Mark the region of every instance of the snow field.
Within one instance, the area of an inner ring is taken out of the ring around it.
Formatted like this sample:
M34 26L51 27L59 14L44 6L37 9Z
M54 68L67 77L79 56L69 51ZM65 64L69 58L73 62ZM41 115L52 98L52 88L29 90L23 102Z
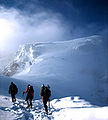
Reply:
M68 97L59 99L55 99L51 101L50 102L49 114L47 115L45 114L43 106L42 100L33 100L33 107L31 110L30 108L26 109L26 104L25 100L17 99L18 100L14 103L11 102L11 98L6 96L0 96L0 120L108 120L108 107L100 107L92 105L84 100L79 98L78 96L74 97Z

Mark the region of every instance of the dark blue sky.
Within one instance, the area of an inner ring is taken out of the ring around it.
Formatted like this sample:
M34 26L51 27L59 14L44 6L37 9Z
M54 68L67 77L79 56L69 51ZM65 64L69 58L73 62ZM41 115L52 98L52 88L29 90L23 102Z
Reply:
M28 14L33 14L40 11L49 11L53 13L60 14L61 14L62 18L63 18L64 24L68 24L70 27L70 31L73 35L73 38L80 37L88 36L89 35L98 34L107 35L108 19L108 0L0 0L0 5L6 7L6 8L10 8L12 7L18 9L25 13ZM75 28L76 32L74 31L73 33L73 29ZM82 28L82 32L78 33L79 30L80 32Z

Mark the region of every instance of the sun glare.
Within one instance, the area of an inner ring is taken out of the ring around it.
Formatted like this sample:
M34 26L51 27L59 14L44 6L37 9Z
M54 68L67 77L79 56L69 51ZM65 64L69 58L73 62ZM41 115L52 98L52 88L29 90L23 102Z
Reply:
M4 48L10 34L11 34L12 30L11 29L11 25L8 20L4 19L0 19L0 51L3 51L1 50L6 49Z

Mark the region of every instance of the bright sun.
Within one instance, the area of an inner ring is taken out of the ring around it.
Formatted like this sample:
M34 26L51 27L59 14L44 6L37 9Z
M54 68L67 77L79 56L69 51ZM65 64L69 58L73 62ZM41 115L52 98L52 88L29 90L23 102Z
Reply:
M5 45L7 41L9 36L12 32L11 25L8 20L4 19L0 19L0 51L1 51L5 49Z

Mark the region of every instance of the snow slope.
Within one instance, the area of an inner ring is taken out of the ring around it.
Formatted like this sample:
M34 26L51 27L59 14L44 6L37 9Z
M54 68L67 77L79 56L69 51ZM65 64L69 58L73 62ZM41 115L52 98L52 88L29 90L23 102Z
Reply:
M25 101L21 99L16 99L18 100L14 103L11 102L11 98L9 97L4 96L0 96L0 120L108 120L108 116L107 111L108 113L108 107L102 107L94 106L82 99L76 96L77 97L68 97L60 99L55 99L50 102L49 116L44 113L42 101L40 100L34 100L33 103L33 108L31 109L26 109L26 105Z
M33 85L34 86L36 99L38 98L39 100L39 93L41 84L50 84L52 92L52 98L59 98L69 96L75 96L77 95L93 104L100 105L102 106L107 105L108 101L107 102L108 94L107 95L108 87L108 67L107 69L108 63L108 56L106 46L103 39L101 37L97 36L90 36L92 37L81 38L73 40L49 43L48 43L26 44L21 46L20 47L14 60L4 71L4 75L12 76L13 80L20 79L23 89L26 89L27 84L29 83ZM23 82L27 83L23 87ZM21 92L22 88L18 87Z
M107 95L108 87L108 70L107 65L108 65L107 61L108 57L107 51L107 47L101 37L97 36L92 36L90 37L77 39L75 40L66 41L51 43L45 43L29 44L20 46L19 50L18 50L17 54L12 63L5 67L1 74L7 76L0 76L0 120L41 120L100 120L108 120L108 93ZM52 94L51 98L50 111L48 116L44 113L42 101L40 99L40 89L42 83L46 84L44 85L49 84L51 88ZM26 109L25 96L23 98L22 93L26 88L28 83L34 86L35 94L33 104L33 109ZM18 89L18 94L16 95L17 99L16 103L12 103L8 93L8 89L11 82L12 81L17 85ZM68 96L74 96L72 97L66 97ZM10 76L12 77L5 77Z

